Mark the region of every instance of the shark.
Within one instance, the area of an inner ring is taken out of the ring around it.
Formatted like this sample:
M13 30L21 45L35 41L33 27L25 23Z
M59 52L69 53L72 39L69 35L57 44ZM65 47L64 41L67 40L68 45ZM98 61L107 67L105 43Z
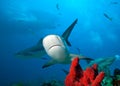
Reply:
M33 46L20 51L16 53L15 54L16 57L27 58L36 58L34 57L40 58L47 54L42 44L43 38L41 38L36 45ZM71 44L68 40L69 37L72 31L78 20L77 17L71 25L70 23L70 26L65 30L61 36L64 38L68 46L71 46Z
M88 60L88 61L93 59L90 58L82 55L71 53L69 50L68 45L69 45L71 44L62 37L69 38L66 36L70 34L65 33L61 36L54 34L50 34L43 38L43 46L48 56L52 58L51 60L50 60L41 67L44 68L57 64L70 64L74 58L78 57L80 60Z
M92 66L94 64L98 64L98 71L103 71L104 69L104 71L110 67L110 65L114 64L112 63L118 60L120 60L120 56L118 55L114 55L116 56L106 57L98 58L94 60L88 61L87 60L88 66L87 64L86 68Z
M44 46L43 45L43 39L46 37L42 38L41 38L36 45L29 48L28 48L16 53L15 55L18 56L28 58L32 58L39 57L40 58L45 55L49 55L48 54L46 51ZM68 56L65 57L63 61L56 61L55 59L52 59L43 65L42 68L46 68L55 64L70 64L72 60L76 57L79 57L80 59L87 60L91 60L91 58L86 57L86 56L74 54L69 53ZM75 19L73 23L66 29L60 37L64 40L65 44L66 44L65 47L70 46L72 46L70 42L69 43L68 39L72 31L78 20L79 19ZM61 57L63 56L59 54L59 53L58 51L59 56L61 56ZM53 47L52 45L51 49ZM58 59L60 60L62 58ZM47 44L49 44L48 42Z
M98 66L98 70L99 72L104 71L106 74L110 74L107 72L109 72L109 68L113 63L114 62L120 60L120 55L114 55L116 56L106 57L102 57L95 59L94 59L90 61L91 60L87 60L87 64L85 68L83 68L84 70L89 67L90 67L94 64L97 64ZM64 69L62 69L62 70L66 75L70 72Z

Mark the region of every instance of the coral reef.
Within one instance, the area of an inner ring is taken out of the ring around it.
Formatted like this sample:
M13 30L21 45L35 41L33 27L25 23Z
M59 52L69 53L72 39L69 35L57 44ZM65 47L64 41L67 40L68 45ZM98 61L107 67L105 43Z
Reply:
M56 80L51 80L53 81L43 83L42 86L63 86L65 85L61 82Z
M114 77L113 82L113 86L120 86L120 69L116 68L114 71Z
M120 69L116 68L114 71L114 75L113 76L108 72L106 72L105 76L102 82L102 86L120 86Z
M71 65L69 74L66 76L65 82L65 86L90 86L88 85L95 86L101 86L101 83L103 79L105 74L103 73L105 72L101 72L98 74L97 64L95 64L91 67L89 67L85 70L82 70L81 66L79 64L79 58L76 57L72 62Z
M102 82L102 86L113 86L113 78L110 76L105 76Z

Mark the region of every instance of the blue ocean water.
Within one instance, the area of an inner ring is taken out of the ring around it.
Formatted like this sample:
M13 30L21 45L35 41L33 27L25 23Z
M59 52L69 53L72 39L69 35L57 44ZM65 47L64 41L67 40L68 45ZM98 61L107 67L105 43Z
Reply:
M32 85L30 86L39 86L44 82L46 82L52 80L59 80L63 82L65 78L66 74L61 70L64 69L69 70L70 64L66 65L62 65L60 64L54 65L45 69L42 69L42 65L48 61L43 59L37 58L21 58L15 57L15 53L19 51L32 46L36 44L40 38L41 38L49 34L56 34L61 35L73 21L77 18L78 18L78 22L74 28L69 38L70 43L71 41L72 47L69 48L70 52L78 53L77 49L75 48L80 48L80 53L86 56L94 58L94 59L102 57L107 57L116 55L120 55L120 10L119 12L120 6L120 1L118 0L62 0L0 0L0 56L0 86L12 86L12 84L17 83L28 83ZM112 74L115 68L120 68L120 66L119 61L115 61L111 66L110 69ZM87 64L83 61L83 62L80 63L83 67ZM47 56L46 56L44 57L51 58Z

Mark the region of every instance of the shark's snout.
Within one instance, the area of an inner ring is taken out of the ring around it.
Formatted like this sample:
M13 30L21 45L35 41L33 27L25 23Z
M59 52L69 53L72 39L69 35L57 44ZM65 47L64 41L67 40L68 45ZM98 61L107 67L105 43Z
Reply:
M68 52L65 44L64 41L60 36L56 35L50 35L46 36L43 40L43 45L45 49L45 50L49 56L58 61L64 60L68 55Z

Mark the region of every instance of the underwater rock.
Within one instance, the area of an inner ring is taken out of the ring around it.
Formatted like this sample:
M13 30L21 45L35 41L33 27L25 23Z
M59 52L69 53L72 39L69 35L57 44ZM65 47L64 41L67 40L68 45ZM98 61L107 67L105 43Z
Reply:
M114 75L120 75L120 69L116 68L114 71Z
M102 82L102 86L113 86L113 78L109 76L105 76Z
M113 77L110 73L106 74L105 75L104 79L102 81L102 86L120 86L120 69L116 68L114 71L114 74Z
M88 67L84 72L82 69L80 65L79 64L79 58L75 58L72 62L70 69L70 71L65 80L65 86L90 86L88 85L96 86L100 86L105 74L103 73L105 72L101 72L98 74L97 64L95 64L91 67Z
M116 68L114 71L114 75L113 86L120 86L120 69Z

